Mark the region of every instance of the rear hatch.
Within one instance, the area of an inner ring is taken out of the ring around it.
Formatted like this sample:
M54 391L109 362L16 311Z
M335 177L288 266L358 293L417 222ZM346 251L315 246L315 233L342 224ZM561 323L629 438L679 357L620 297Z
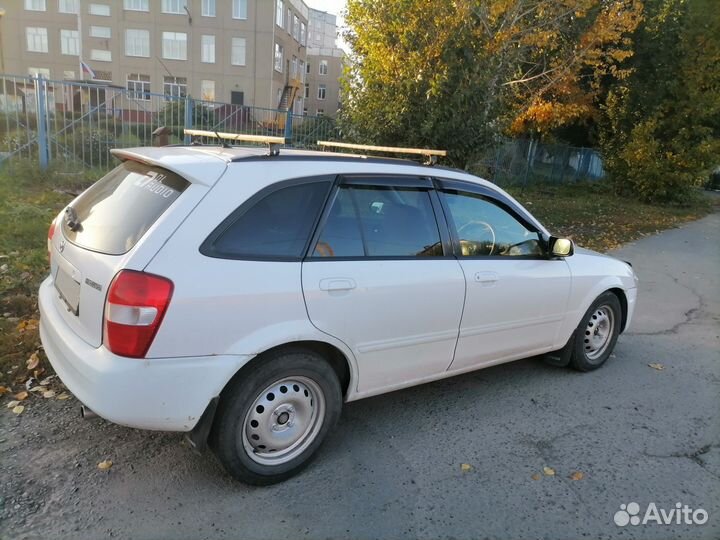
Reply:
M55 231L51 243L51 272L56 292L54 303L70 328L91 346L98 347L102 342L104 304L108 288L114 276L122 269L142 270L162 245L207 191L207 186L192 183L178 174L155 165L133 161L125 161L80 195L60 213L55 222Z

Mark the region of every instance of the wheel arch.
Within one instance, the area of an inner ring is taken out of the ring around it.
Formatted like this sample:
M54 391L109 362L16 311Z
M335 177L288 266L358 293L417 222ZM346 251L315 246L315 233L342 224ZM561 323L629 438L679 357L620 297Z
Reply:
M621 322L620 333L624 332L627 324L628 314L628 302L626 294L624 289L617 287L613 287L606 291L614 294L618 299L620 303L621 307Z

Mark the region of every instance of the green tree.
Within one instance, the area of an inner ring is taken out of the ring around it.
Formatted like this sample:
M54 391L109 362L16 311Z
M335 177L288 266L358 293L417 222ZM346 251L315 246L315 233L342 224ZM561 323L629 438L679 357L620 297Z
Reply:
M545 131L592 115L599 78L626 76L619 65L632 54L628 37L638 24L642 7L640 0L395 0L349 0L346 19L350 29L345 37L353 50L344 83L345 102L340 120L346 137L379 144L428 146L448 149L451 163L465 167L509 128L516 132Z
M692 187L704 183L712 166L720 164L720 18L715 0L647 0L645 21L635 34L635 54L629 62L631 74L610 89L606 98L601 121L600 141L607 168L617 192L647 200L681 201L687 197Z

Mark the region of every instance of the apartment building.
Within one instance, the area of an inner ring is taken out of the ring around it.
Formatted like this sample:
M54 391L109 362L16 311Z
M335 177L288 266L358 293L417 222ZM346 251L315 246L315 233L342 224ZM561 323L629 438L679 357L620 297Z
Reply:
M0 0L0 8L4 13L0 20L0 56L5 73L20 75L39 75L56 80L94 80L110 86L127 88L134 99L150 101L149 93L182 96L188 95L207 100L275 109L291 107L299 115L303 109L303 89L306 65L309 8L300 0ZM92 70L82 70L81 60Z
M337 46L337 19L335 15L310 8L308 30L306 75L303 106L305 114L335 116L340 107L340 79L342 75L345 56L344 51Z

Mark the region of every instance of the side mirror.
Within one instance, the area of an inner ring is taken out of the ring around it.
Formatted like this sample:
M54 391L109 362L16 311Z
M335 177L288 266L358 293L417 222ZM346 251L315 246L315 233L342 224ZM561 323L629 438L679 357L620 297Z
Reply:
M574 246L572 240L565 238L560 238L551 236L548 243L549 251L552 256L557 257L568 257L573 255L574 251Z

